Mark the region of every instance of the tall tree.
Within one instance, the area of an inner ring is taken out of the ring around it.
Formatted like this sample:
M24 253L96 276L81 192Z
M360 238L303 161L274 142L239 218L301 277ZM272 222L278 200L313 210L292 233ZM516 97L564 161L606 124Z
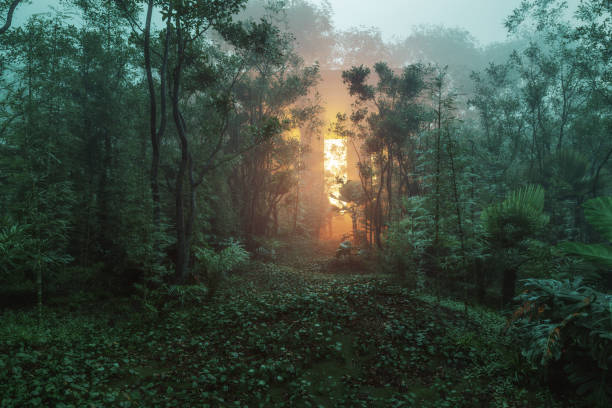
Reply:
M393 219L401 188L405 188L407 184L402 172L414 164L414 146L413 139L423 124L423 113L418 100L425 85L424 78L426 71L425 67L419 64L406 66L397 74L386 64L381 62L374 65L374 69L378 77L376 85L369 85L368 80L371 70L363 66L355 67L343 72L342 76L351 96L355 97L355 108L351 116L351 120L354 126L354 135L364 140L364 150L360 162L360 172L368 205L374 232L374 240L379 249L382 245L381 236L385 222ZM381 193L386 190L387 195L385 204ZM374 177L378 186L373 189L374 185Z

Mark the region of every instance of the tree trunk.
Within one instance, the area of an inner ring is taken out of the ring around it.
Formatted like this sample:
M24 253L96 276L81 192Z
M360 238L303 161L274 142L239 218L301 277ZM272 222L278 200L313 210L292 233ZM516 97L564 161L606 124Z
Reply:
M184 55L184 45L181 33L180 19L176 19L177 49L177 62L173 72L172 111L181 150L181 155L175 188L175 206L177 246L177 258L175 268L176 276L180 281L185 282L189 275L189 244L188 233L185 218L184 187L185 176L188 170L190 159L189 149L185 126L180 110L179 104L180 80ZM194 215L192 210L189 215L190 221Z
M36 268L36 276L37 298L37 303L38 319L39 327L42 323L42 269L42 265L38 264Z
M102 167L98 185L98 192L97 194L99 202L98 207L98 224L100 227L100 234L102 250L109 250L113 247L111 235L112 228L109 222L109 214L111 210L109 206L109 179L108 174L111 170L111 139L108 129L103 129L103 137L104 147L102 153Z
M150 135L152 150L150 181L152 198L153 212L152 216L154 237L153 240L153 247L154 257L159 253L160 245L158 235L160 231L161 219L161 212L159 182L160 148L160 142L165 131L166 123L166 85L168 54L169 50L170 18L168 18L166 30L164 49L162 64L160 71L160 96L161 120L159 130L157 127L157 107L156 94L152 72L150 36L152 12L154 4L153 0L149 0L147 6L147 11L145 28L144 33L144 50L145 68L147 80L149 96L150 118Z
M474 268L476 284L476 292L477 298L480 304L484 304L486 294L485 275L485 266L483 261L478 258L474 258Z
M514 297L515 293L515 287L517 279L517 272L515 268L509 268L504 270L503 274L502 291L502 302L504 306L511 302Z
M387 185L388 205L387 222L391 222L392 213L393 209L392 183L393 163L393 155L392 148L390 145L388 148L388 156Z

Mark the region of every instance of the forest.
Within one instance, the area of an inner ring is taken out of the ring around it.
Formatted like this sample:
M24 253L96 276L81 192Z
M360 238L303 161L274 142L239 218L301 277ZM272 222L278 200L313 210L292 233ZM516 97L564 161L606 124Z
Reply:
M15 17L37 1L0 0L0 407L612 407L612 39L611 0L523 0L503 21L508 40L483 45L465 29L422 24L404 38L386 39L377 27L336 28L330 1L298 0L55 0L51 11Z

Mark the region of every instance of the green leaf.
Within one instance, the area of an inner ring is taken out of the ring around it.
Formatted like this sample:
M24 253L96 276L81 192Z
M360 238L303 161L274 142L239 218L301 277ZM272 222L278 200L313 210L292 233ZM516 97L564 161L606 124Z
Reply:
M612 242L612 197L597 197L599 198L592 199L583 204L585 219L595 228L597 232L603 236L608 241Z
M612 247L605 244L588 244L572 242L565 242L558 245L559 248L567 254L579 256L587 260L602 264L608 266L612 266Z

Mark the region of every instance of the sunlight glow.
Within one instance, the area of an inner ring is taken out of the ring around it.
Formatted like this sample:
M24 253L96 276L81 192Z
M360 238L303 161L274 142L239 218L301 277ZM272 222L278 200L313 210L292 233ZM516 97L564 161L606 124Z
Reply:
M336 179L340 178L346 181L347 179L347 149L345 141L342 139L325 139L324 143L325 177L326 190L329 195L329 200L331 204L339 208L343 207L344 203L341 201L330 196L339 197L340 186Z
M288 140L298 140L298 142L301 138L301 132L299 128L293 128L285 133L287 141Z

